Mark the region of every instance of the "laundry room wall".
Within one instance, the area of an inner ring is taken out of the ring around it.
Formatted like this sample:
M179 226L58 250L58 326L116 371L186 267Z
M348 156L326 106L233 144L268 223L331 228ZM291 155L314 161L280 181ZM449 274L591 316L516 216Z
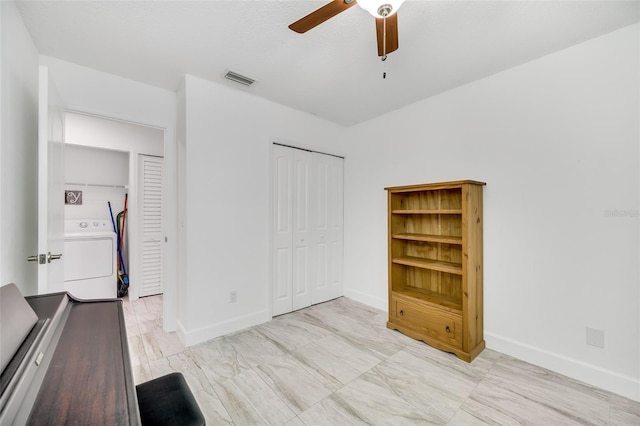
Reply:
M64 168L65 174L65 191L80 192L80 197L76 199L75 194L65 194L65 219L82 219L87 218L110 219L108 204L110 201L115 215L124 209L124 198L129 186L129 153L83 146L67 144L65 148Z

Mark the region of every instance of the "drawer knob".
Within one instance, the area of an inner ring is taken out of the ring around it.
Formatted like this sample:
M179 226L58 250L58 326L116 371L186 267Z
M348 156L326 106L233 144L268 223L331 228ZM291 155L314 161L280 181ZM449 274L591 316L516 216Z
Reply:
M403 310L400 310L399 312L399 316L403 316L404 313Z
M451 331L450 327L448 326L446 326L445 329L446 333L450 333Z

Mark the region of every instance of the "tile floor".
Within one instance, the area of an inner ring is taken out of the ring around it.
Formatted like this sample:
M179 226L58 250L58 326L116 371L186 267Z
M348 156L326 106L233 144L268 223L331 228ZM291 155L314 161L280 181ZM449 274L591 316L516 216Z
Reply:
M487 349L470 364L386 328L386 313L345 298L341 298L276 318L270 322L188 348L183 347L176 335L162 332L162 296L155 296L124 303L130 349L137 384L176 370L183 373L210 425L398 425L413 424L480 425L490 424L507 425L527 424L534 425L640 425L640 404Z

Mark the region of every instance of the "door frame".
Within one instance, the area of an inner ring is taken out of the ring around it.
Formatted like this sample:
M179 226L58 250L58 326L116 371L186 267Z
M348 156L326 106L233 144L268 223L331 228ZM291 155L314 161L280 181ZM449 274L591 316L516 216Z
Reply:
M170 262L166 259L177 259L178 255L177 245L178 241L177 202L177 151L175 135L175 122L173 127L162 124L129 119L123 116L109 115L99 112L91 111L81 108L65 108L65 114L70 113L146 127L150 127L162 130L164 135L163 148L164 167L163 171L162 192L163 230L164 246L162 254L163 300L163 330L169 332L177 331L177 296L178 266L176 261ZM129 164L130 182L134 179L137 187L137 159L139 152L135 150L129 150ZM129 200L129 213L135 214L137 210L136 202L139 195L135 194L135 200ZM129 231L131 236L137 229L134 223ZM137 248L134 244L129 247L132 254ZM130 218L126 220L131 225ZM135 274L131 279L136 279ZM134 299L138 298L136 293Z

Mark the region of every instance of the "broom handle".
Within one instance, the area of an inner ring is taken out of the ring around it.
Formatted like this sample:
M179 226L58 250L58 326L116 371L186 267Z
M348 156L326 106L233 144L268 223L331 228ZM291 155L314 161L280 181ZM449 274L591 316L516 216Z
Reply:
M128 194L125 194L124 209L123 217L122 222L122 226L120 243L123 247L124 243L125 227L125 226L127 211L127 206Z

